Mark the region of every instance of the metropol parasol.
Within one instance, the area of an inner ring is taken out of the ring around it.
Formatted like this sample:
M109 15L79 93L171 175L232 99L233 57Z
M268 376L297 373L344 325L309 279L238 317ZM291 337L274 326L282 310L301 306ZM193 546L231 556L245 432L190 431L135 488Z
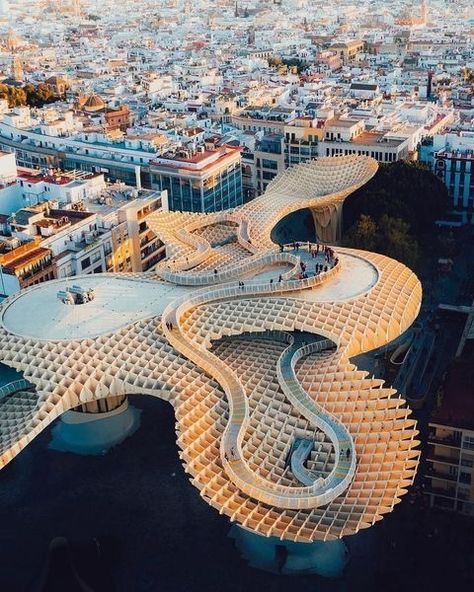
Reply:
M421 285L414 273L402 264L379 254L314 244L276 245L270 237L276 224L291 213L307 207L312 211L319 240L336 245L340 235L342 205L346 197L374 176L378 163L367 156L322 158L290 168L272 181L263 195L235 210L210 214L159 212L152 214L148 223L165 244L167 256L151 274L106 274L73 278L75 285L93 297L67 304L57 294L71 292L71 280L57 280L29 288L5 300L0 309L0 361L18 370L36 390L12 392L0 399L0 468L6 465L47 426L64 414L72 422L117 415L127 408L127 395L151 395L168 401L175 410L177 439L184 468L205 501L249 532L299 543L336 540L371 526L394 508L413 481L419 458L416 424L403 400L393 389L356 367L350 359L386 344L401 335L417 318L421 301Z

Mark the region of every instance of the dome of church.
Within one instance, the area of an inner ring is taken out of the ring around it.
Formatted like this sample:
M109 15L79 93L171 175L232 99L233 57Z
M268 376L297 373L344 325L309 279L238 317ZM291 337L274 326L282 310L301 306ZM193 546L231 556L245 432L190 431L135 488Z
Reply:
M88 97L83 106L83 110L91 112L99 111L105 109L106 105L102 98L96 94L92 94L88 96Z

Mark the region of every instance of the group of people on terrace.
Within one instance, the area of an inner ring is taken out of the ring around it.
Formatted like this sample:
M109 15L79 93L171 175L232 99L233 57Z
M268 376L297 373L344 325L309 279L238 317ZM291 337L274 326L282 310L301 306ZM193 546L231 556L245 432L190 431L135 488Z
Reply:
M339 263L339 258L335 256L335 251L329 246L317 244L314 245L308 241L306 245L294 241L290 246L295 252L299 252L301 247L306 246L306 250L310 255L312 259L320 258L320 253L323 258L323 263L315 263L314 269L314 273L310 274L308 267L308 263L303 260L300 261L300 271L298 275L298 279L306 279L309 275L314 275L316 276L323 272L325 272L334 267ZM281 252L283 252L285 245L280 245Z
M335 251L329 246L318 243L314 244L309 241L302 243L294 241L293 242L285 245L283 244L279 244L280 252L284 252L288 248L295 252L299 252L302 248L306 247L306 251L310 254L312 258L317 258L321 252L325 260L328 264L336 260Z
M344 457L345 454L345 456L347 461L349 460L351 456L351 452L350 448L347 448L344 453L344 448L341 448L339 454L340 457Z

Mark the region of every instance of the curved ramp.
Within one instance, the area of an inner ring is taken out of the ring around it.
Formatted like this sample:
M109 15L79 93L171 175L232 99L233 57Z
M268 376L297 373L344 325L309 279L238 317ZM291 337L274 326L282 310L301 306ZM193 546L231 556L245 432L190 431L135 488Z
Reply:
M10 395L17 393L21 391L29 391L34 389L34 385L33 385L24 379L18 379L20 380L13 381L1 387L0 388L0 400Z
M277 367L277 374L280 385L287 398L303 417L320 430L330 439L335 453L335 467L328 477L324 480L313 481L312 486L319 485L319 495L321 499L327 499L327 503L342 493L349 485L354 475L356 467L356 455L354 443L351 435L345 426L339 420L310 398L297 379L295 370L297 362L308 355L318 353L334 347L333 343L328 340L321 340L306 344L303 338L295 333L293 339L293 343L281 354ZM304 475L300 466L298 479L304 483L309 483L308 474Z
M294 447L291 453L290 462L291 470L293 474L303 485L312 486L316 480L316 476L309 471L304 465L304 464L308 459L314 447L314 443L312 440L304 439L297 439Z
M217 380L226 393L230 405L229 418L221 443L221 459L224 467L231 480L243 491L253 498L273 506L290 509L315 508L328 503L337 497L348 485L354 474L356 462L352 439L345 428L332 416L313 403L301 387L296 387L291 369L299 357L315 351L321 351L321 344L294 348L294 344L285 350L286 355L280 365L282 369L281 383L285 393L301 414L327 435L333 444L338 461L328 477L312 481L310 485L298 488L281 485L263 478L250 469L243 455L242 444L249 420L248 404L244 388L234 372L202 343L193 342L182 327L182 321L191 310L199 305L239 296L251 296L287 292L307 288L322 282L338 271L338 265L326 272L303 280L288 280L275 285L267 283L242 286L229 285L213 290L201 290L196 296L173 303L167 307L162 318L162 328L169 342L181 353ZM344 446L351 449L351 458L345 460L340 453ZM289 370L286 362L288 358Z

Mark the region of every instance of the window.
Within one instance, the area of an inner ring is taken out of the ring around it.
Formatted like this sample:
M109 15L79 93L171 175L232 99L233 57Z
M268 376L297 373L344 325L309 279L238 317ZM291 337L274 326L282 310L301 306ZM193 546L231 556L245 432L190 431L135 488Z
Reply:
M465 436L462 445L462 447L470 450L474 450L474 436Z
M276 175L276 173L271 172L263 171L263 179L268 180L272 180Z
M90 266L91 264L90 258L88 257L81 261L81 269L83 270Z
M278 163L275 161L266 159L262 159L262 167L265 168L275 170L277 170L278 166Z

